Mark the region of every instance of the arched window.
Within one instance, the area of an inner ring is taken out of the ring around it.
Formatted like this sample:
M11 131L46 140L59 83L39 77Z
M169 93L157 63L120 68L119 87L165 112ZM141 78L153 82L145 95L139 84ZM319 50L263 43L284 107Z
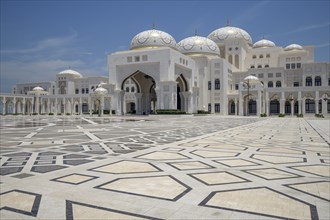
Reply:
M126 87L126 92L129 92L129 87Z
M236 53L235 58L235 67L238 68L239 68L239 57Z
M306 86L312 86L312 78L310 77L306 77Z
M79 94L79 89L75 89L75 94Z
M228 60L230 64L233 64L233 60L232 55L229 55Z
M316 76L314 82L315 86L321 86L321 77L320 76Z
M133 87L131 87L131 92L134 93L135 92L135 88Z
M265 68L269 68L269 65L267 64L266 63Z
M254 64L253 66L252 64L250 68L255 68Z
M220 90L220 80L219 79L215 79L215 90Z
M270 81L268 83L268 88L273 88L273 83L274 82Z
M277 81L276 83L276 87L281 87L281 81Z
M85 93L85 89L83 87L82 92L83 95Z
M86 94L89 94L89 88L86 88Z

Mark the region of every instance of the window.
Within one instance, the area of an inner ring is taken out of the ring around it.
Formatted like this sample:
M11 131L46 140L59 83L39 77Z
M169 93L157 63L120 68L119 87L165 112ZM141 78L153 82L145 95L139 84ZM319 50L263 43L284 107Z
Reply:
M259 58L263 58L263 55L259 55Z
M286 69L290 69L290 64L286 64Z
M148 56L147 55L143 55L142 57L142 61L147 61L148 60Z
M132 62L132 57L130 56L131 57L127 57L127 62Z
M253 66L252 64L250 68L255 68L254 64Z
M271 81L269 82L268 83L268 88L273 88L273 82Z
M300 61L301 59L301 57L297 57L297 61Z
M235 90L239 90L239 84L235 84Z
M75 94L79 94L79 89L75 89Z
M215 113L220 113L220 103L215 103Z
M232 55L229 55L228 58L229 63L232 64L233 64L233 60Z
M180 58L180 63L182 63L182 58Z
M86 94L89 94L89 90L90 89L86 88Z
M281 77L281 73L276 73L276 77Z
M294 82L293 85L295 87L299 87L299 82Z
M270 54L266 54L266 57L269 58L270 58Z
M281 87L281 81L277 81L276 84L277 89L279 87Z
M86 93L85 92L85 89L82 89L82 94Z
M256 55L253 55L252 58L255 59L256 59Z
M258 78L263 78L263 73L259 73L258 76Z
M237 47L235 48L236 52L239 48Z
M295 57L293 57L292 56L291 61L295 61Z
M273 77L273 73L268 73L268 78L272 78Z
M129 92L129 87L126 87L125 91L128 92Z
M269 65L267 64L266 63L265 68L269 68Z
M135 62L139 62L140 61L140 57L139 56L135 56Z
M258 65L258 68L262 68L262 65Z
M212 104L208 103L208 112L211 112L211 105Z
M188 65L188 60L186 60L186 65Z
M301 63L297 63L297 69L300 69L301 67Z
M131 87L131 92L134 93L135 91L135 87Z
M306 99L305 104L305 112L308 113L315 113L315 101L310 99Z
M295 63L291 63L291 69L295 69Z
M316 86L321 86L321 77L320 76L316 76L314 80L315 87Z
M219 79L215 79L215 90L219 90L220 88L220 80Z
M306 77L306 86L312 86L312 78L310 77Z
M208 81L208 90L211 90L211 81Z
M230 46L229 51L232 51L232 48Z

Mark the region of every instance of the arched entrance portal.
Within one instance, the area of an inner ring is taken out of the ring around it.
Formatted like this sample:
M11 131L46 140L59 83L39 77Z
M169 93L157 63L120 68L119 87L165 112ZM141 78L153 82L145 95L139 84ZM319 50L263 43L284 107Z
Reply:
M122 84L121 89L124 93L123 98L123 113L125 114L127 113L146 114L152 113L155 109L157 98L155 90L156 85L154 79L150 76L140 71L137 71L125 79Z
M185 94L188 90L187 82L186 81L182 74L176 79L177 85L177 109L183 111L187 111L187 106Z

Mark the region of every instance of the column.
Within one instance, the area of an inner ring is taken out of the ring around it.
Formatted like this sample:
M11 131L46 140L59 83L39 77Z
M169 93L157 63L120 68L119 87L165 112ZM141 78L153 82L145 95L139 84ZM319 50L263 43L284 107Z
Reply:
M280 107L280 112L281 114L285 114L285 101L286 101L284 92L281 92Z
M104 111L104 96L103 96L101 97L100 98L100 106L101 116L105 115L104 114L103 109Z
M92 114L92 110L93 112L92 105L91 96L88 96L88 110L91 117Z
M59 99L55 98L55 110L54 108L55 112L54 112L56 116L58 113L58 100Z
M299 91L298 94L298 114L302 114L302 102L301 99L302 101L301 95L301 91Z
M70 101L71 103L71 115L75 114L75 109L73 97L72 96Z
M22 104L23 105L22 114L25 115L26 113L26 101L24 96Z
M50 98L48 98L47 101L47 114L51 113L51 107Z
M305 115L306 114L305 109L305 98L303 98L302 101L302 114Z
M296 101L292 100L290 101L291 107L291 116L294 116L294 102Z
M258 96L257 101L256 105L257 103L257 116L260 116L261 112L261 101L262 103L261 96L261 92L262 91L258 90L258 95L257 93Z
M142 93L135 93L136 101L136 114L142 114Z
M266 112L267 116L270 116L270 101L268 98L266 101Z
M240 89L239 94L239 115L242 116L243 116L243 101L242 96L242 92Z
M83 114L82 111L82 99L80 96L79 100L79 104L78 108L79 110L79 114L82 115Z
M64 98L63 97L62 101L64 112L63 112L65 116L66 114L66 106L67 108L66 103L66 99ZM61 107L62 109L62 106Z
M40 107L38 106L40 106L39 101L39 96L37 95L36 94L35 101L36 99L35 104L35 112L38 114L40 114L40 110L39 112Z
M236 97L234 100L235 107L234 112L235 116L239 115L238 114L238 102ZM231 109L231 106L230 107Z
M16 114L16 97L14 97L13 102L13 114Z
M6 113L6 98L4 95L3 100L3 104L2 109L3 107L2 111L2 114L5 115Z
M322 99L322 114L325 115L327 114L327 100Z
M314 98L315 102L315 114L319 114L319 91L315 91L315 100Z

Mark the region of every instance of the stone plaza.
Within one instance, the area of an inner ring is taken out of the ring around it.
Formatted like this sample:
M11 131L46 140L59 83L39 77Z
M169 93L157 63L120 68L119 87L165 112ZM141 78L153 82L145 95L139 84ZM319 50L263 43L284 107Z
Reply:
M287 117L283 118L273 117L262 118L256 117L224 116L211 115L203 116L106 116L102 117L82 116L38 116L0 116L0 189L0 219L177 219L330 219L330 176L329 119Z

